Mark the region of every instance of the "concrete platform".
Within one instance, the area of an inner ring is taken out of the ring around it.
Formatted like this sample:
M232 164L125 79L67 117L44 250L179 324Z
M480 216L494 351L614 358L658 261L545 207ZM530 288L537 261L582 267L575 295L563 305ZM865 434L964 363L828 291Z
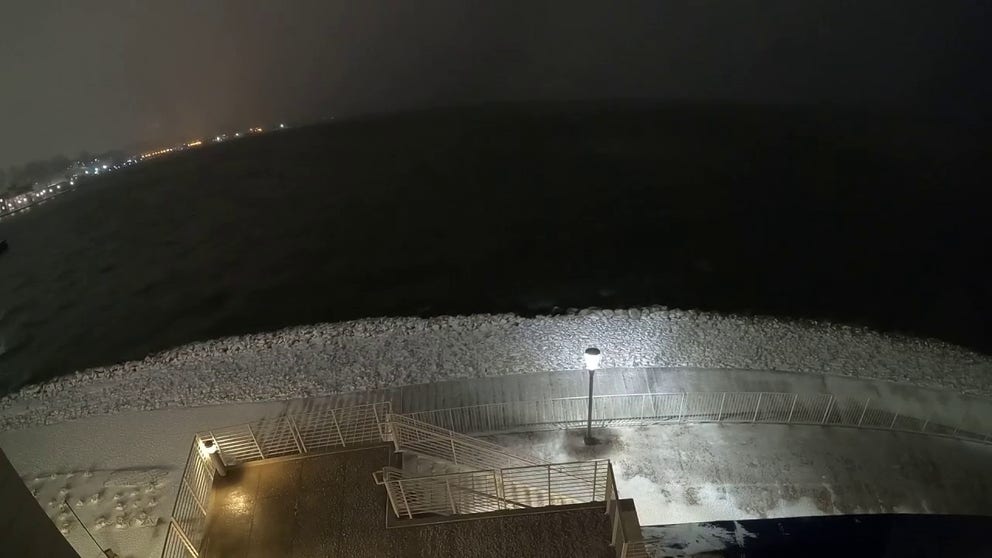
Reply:
M400 557L404 558L541 556L546 557L610 557L608 519L602 509L583 509L539 514L513 515L422 526L386 528L386 497L384 489L374 484L370 473L389 463L390 448L382 447L335 453L301 459L245 466L231 471L226 478L217 478L202 558L238 557L248 558L280 556L298 558L337 556L358 557Z

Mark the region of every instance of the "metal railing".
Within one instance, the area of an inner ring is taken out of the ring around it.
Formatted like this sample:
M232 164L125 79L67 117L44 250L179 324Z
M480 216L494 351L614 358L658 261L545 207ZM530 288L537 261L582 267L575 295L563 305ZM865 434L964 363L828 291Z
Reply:
M615 485L599 487L599 483L613 483L611 467L608 472L592 462L592 478L582 464L551 464L466 435L564 428L585 425L587 397L572 397L538 401L510 402L426 411L404 415L392 414L391 402L295 413L200 433L194 439L183 475L162 558L195 558L202 543L211 497L213 469L201 443L212 440L218 448L221 461L228 466L277 457L297 455L374 442L392 441L397 451L408 450L453 463L467 472L423 477L404 476L402 472L385 470L376 481L385 484L395 515L410 517L420 514L458 514L594 501L615 500ZM882 401L829 395L762 392L713 392L705 393L652 393L596 396L593 401L593 422L597 427L678 423L763 423L823 425L914 432L984 443L992 441L990 433L981 433L893 411ZM643 556L643 541L620 541L625 557Z
M542 465L546 462L537 458L513 452L504 447L471 437L442 427L417 420L408 416L392 414L387 417L385 438L392 440L396 451L412 451L425 456L450 462L467 470L492 469L520 466Z
M374 475L376 483L384 486L394 514L400 518L411 518L427 515L457 515L603 501L607 500L609 462L604 460L562 463L461 472L439 475L411 477L396 469L387 467Z
M808 394L761 392L703 392L699 393L652 393L594 396L593 401L593 423L596 427L677 423L759 423L825 425L912 432L986 443L992 442L992 435L902 414L888 409L883 402L870 398L837 397L827 394ZM405 415L412 419L465 434L477 435L506 432L556 429L583 426L586 420L588 398L571 397L537 401L510 402L417 412Z
M590 461L558 463L538 466L504 468L498 472L504 498L521 503L529 507L536 507L606 501L608 460L594 460Z
M436 515L468 514L481 513L506 509L507 505L498 495L499 491L494 470L474 471L433 476L411 477L404 475L402 471L388 467L372 475L377 484L384 486L394 515L399 518L406 517L411 519L425 514Z
M265 459L318 452L338 448L383 441L383 425L385 417L391 413L391 403L387 401L373 404L288 414L264 419L254 422L201 432L199 436L205 440L213 440L225 465L235 465Z
M215 471L203 442L213 441L224 465L231 466L265 459L318 452L333 448L345 447L383 441L383 420L391 411L390 401L373 404L290 414L199 433L195 435L181 480L177 498L162 554L162 558L197 558L205 533L207 516L212 498L212 485Z
M199 554L192 542L188 540L175 522L170 522L162 555L163 558L198 558Z
M178 493L162 554L162 558L196 558L205 534L207 514L212 498L212 485L215 471L198 435L194 437L181 479Z

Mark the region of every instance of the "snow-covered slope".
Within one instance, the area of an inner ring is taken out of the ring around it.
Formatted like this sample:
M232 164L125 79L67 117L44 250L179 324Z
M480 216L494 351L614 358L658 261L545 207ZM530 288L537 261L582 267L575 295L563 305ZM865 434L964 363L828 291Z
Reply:
M653 307L622 310L586 310L563 316L524 318L508 314L430 318L385 318L297 327L273 332L194 343L128 363L84 371L25 388L0 400L0 429L7 430L117 412L304 397L449 379L581 368L581 351L594 344L604 352L603 367L655 366L781 370L842 375L887 380L992 398L992 358L936 341L901 338L843 326L710 314Z

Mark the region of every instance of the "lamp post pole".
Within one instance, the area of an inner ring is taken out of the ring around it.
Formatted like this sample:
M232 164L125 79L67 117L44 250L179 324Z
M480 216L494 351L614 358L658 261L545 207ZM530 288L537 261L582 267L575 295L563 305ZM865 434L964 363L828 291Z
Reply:
M587 425L586 434L584 440L586 445L593 445L597 441L592 437L591 428L593 401L595 372L599 367L601 352L596 348L592 347L587 349L584 354L585 365L589 375L589 389L587 415Z
M215 440L211 439L202 442L204 449L208 455L212 466L217 474L219 474L221 477L226 476L227 471L222 459L218 452L219 448L216 444Z

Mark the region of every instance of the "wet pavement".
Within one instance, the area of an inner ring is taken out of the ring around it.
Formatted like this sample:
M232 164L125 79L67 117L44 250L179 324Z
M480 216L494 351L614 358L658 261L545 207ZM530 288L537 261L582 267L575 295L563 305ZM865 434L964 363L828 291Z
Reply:
M559 512L508 516L423 526L386 528L386 496L384 490L374 484L371 473L388 464L390 447L381 446L295 460L245 466L230 471L226 477L216 479L207 532L201 554L205 558L236 557L254 558L281 556L297 558L336 556L359 557L481 557L533 556L552 557L610 557L608 520L602 509L584 509Z
M600 444L585 446L581 430L539 432L493 436L484 439L553 462L610 458L616 475L620 498L634 498L642 525L852 514L927 514L992 515L992 446L912 433L819 426L759 424L679 424L593 430Z

